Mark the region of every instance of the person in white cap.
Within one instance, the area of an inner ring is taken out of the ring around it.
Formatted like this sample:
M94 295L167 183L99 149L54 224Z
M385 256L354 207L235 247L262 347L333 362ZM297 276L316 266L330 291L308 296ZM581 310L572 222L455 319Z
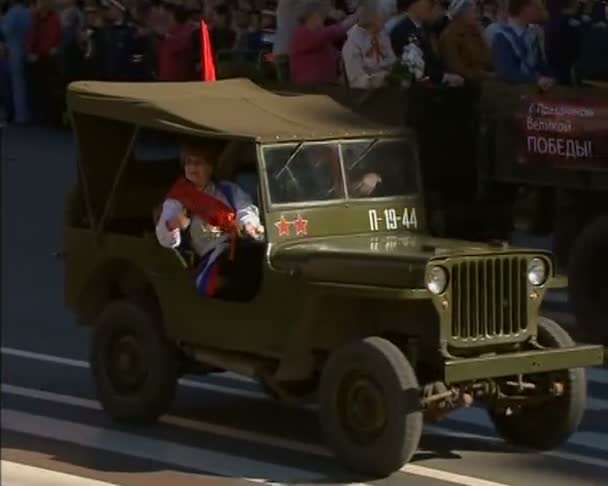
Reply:
M473 0L452 0L447 11L452 19L440 38L440 50L442 59L447 70L461 76L466 80L480 81L491 77L493 69L490 50L485 42L476 6Z
M348 33L348 38L342 49L342 55L347 83L350 87L366 89L381 86L397 60L392 48L389 35L383 29L386 17L386 9L379 0L368 0L363 2L358 23L351 28Z

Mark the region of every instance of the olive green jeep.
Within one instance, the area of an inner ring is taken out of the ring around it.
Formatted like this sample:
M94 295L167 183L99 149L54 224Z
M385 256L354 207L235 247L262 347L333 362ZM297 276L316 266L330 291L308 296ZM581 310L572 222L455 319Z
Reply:
M437 419L460 407L475 403L486 408L499 433L515 444L542 449L558 448L578 428L586 404L585 368L603 363L603 350L600 346L577 345L558 324L539 315L539 308L555 277L551 253L428 237L415 140L410 132L373 123L321 95L281 96L241 79L208 83L73 83L68 90L68 105L79 148L78 181L67 202L64 239L65 300L80 321L92 327L91 365L99 398L105 410L117 421L151 422L169 410L180 375L237 372L259 381L274 398L297 403L318 400L321 425L337 458L357 471L382 477L400 469L416 453L425 420ZM181 170L177 153L142 149L151 132L154 144L184 136L224 140L227 144L215 170L218 177L239 183L257 203L266 231L263 241L238 239L230 278L239 282L232 294L221 298L198 295L192 277L192 254L159 246L152 214Z

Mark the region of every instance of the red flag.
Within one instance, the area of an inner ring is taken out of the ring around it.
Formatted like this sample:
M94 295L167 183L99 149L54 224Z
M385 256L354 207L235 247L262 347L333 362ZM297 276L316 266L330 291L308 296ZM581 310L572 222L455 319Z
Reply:
M215 81L216 79L215 68L210 39L206 21L201 21L201 73L203 81Z

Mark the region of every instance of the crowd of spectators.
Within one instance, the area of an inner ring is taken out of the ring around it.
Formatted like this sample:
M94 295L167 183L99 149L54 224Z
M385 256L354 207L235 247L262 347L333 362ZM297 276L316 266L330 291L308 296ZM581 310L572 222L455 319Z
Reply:
M399 0L395 2L378 0L362 3L358 8L350 1L352 9L336 17L335 12L323 8L323 2L306 1L291 24L290 40L276 54L284 57L283 63L289 66L292 81L296 83L344 82L353 87L374 87L383 83L396 65L405 66L416 82L444 83L452 87L491 78L511 83L537 83L544 91L557 84L572 84L582 77L608 81L608 3L604 0L548 0L546 5L540 0L452 0L444 3L440 0Z
M18 123L58 121L63 112L65 88L69 82L77 80L126 81L191 81L201 79L200 55L201 45L201 20L205 20L215 54L230 51L254 56L272 47L266 33L274 31L276 1L266 0L37 0L30 4L27 0L9 0L2 7L0 64L0 78L2 99L9 120Z
M556 84L571 84L581 77L608 80L608 0L484 0L482 0L34 0L4 0L1 23L0 78L2 99L10 120L20 124L59 117L66 84L74 80L143 81L200 81L201 20L208 25L212 49L217 60L223 55L270 59L278 79L296 84L341 83L362 89L381 86L397 66L404 67L414 82L459 86L469 81L478 82L491 78L513 83L537 83L544 91Z

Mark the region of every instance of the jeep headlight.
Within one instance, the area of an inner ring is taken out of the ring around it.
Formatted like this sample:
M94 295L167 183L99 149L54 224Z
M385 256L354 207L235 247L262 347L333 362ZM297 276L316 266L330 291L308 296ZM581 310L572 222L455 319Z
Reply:
M448 275L446 271L443 267L438 266L434 266L427 272L426 283L427 289L432 293L436 295L442 294L446 289L448 282Z
M528 266L527 273L529 283L534 286L538 286L542 285L546 282L547 276L547 266L544 260L540 258L533 258L530 262Z

